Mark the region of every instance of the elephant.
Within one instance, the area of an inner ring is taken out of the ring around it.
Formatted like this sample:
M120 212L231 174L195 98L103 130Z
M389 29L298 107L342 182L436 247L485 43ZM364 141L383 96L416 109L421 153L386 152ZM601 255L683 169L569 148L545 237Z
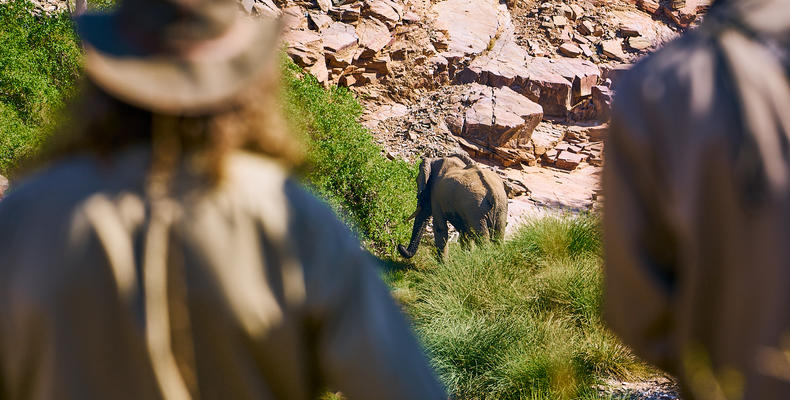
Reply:
M435 242L439 258L444 258L448 236L448 221L459 231L461 244L466 247L474 240L488 239L499 241L503 240L507 218L508 199L502 179L493 171L481 168L467 155L462 154L441 158L425 158L421 162L417 179L417 208L409 219L414 218L411 240L408 247L398 244L398 251L404 258L412 258L416 252L430 216L433 220Z

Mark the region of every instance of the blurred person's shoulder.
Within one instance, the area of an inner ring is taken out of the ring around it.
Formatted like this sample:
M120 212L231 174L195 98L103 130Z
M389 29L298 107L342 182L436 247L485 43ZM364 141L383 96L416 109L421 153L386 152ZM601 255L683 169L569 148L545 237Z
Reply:
M318 198L302 183L292 176L289 171L273 160L244 152L235 152L228 161L228 175L230 185L239 191L248 210L270 224L279 225L274 227L290 235L299 251L305 256L312 259L313 255L328 256L332 254L349 253L357 253L361 251L360 243L356 237L324 200Z
M129 191L142 192L143 176L142 172L149 159L148 155L134 150L123 154L116 159L101 160L96 157L88 155L77 155L59 160L33 173L17 182L0 204L0 227L7 228L21 224L18 228L31 229L39 225L53 227L57 222L69 217L70 212L93 194L104 191Z
M718 67L717 63L718 53L714 37L704 25L695 30L687 33L659 49L654 53L638 61L617 83L615 104L620 110L632 107L649 107L660 110L674 105L679 110L685 109L691 99L687 97L697 88L692 83L701 79L713 79L713 74Z
M727 25L723 18L724 13L721 7L712 10L699 27L684 34L638 62L627 72L617 84L612 114L615 134L627 134L633 142L668 154L693 142L706 141L729 135L737 124L736 116L737 100L732 85L728 83L731 78L719 43L722 27Z

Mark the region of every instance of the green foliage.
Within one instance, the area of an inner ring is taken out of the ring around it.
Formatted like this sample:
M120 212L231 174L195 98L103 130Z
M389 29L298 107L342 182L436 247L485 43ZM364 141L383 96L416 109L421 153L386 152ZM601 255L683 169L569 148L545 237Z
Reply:
M601 299L599 225L594 216L549 218L535 222L523 228L511 239L502 244L487 244L466 252L453 244L444 263L435 262L431 247L421 249L415 259L415 269L390 275L394 293L407 307L441 378L456 398L475 399L553 399L600 398L592 386L605 376L627 376L640 373L642 366L603 326L600 317Z
M80 69L81 55L71 21L66 13L48 17L33 16L31 3L23 0L13 0L7 4L0 4L0 173L6 174L23 158L35 152L47 137L53 126L54 116L73 92Z
M373 141L372 135L357 121L363 109L347 89L336 87L325 90L314 77L302 74L299 68L288 60L284 62L285 101L285 112L295 129L306 133L305 137L308 147L308 166L303 172L305 180L360 232L368 245L382 255L393 255L396 244L408 241L411 225L404 221L416 206L416 166L402 161L391 161L382 156L381 150Z

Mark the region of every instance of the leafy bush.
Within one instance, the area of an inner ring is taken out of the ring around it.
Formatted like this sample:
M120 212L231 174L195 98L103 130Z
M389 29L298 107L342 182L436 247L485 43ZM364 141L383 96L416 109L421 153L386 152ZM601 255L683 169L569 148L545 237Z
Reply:
M382 156L381 150L374 142L370 133L357 121L363 109L347 89L336 87L325 90L313 76L302 74L300 69L287 59L284 63L285 103L285 112L296 129L304 132L308 148L308 166L303 172L304 178L319 195L327 199L339 213L358 229L369 246L374 248L380 255L393 255L397 242L405 242L409 239L411 224L404 221L416 207L416 167L403 161L391 161Z
M81 54L69 15L64 13L48 17L33 16L31 3L24 0L13 0L7 4L0 4L0 173L6 174L23 158L35 152L47 137L53 126L56 113L73 92L80 70Z
M554 399L599 398L592 386L606 376L627 377L644 371L640 363L603 326L599 313L601 300L599 224L593 216L547 218L525 226L512 238L501 245L487 244L466 252L453 244L444 263L435 262L429 246L417 253L414 270L397 272L390 276L395 294L407 307L441 378L456 399Z

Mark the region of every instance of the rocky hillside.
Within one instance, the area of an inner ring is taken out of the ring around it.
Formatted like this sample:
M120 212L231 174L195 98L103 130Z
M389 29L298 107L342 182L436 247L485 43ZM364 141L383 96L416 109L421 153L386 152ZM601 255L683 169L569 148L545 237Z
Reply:
M555 208L586 209L594 205L611 101L620 74L633 62L697 23L711 1L707 0L555 0L543 2L532 0L443 0L245 0L244 7L249 13L284 17L288 54L299 65L326 84L345 86L356 93L366 109L363 121L389 156L408 159L464 151L507 176L512 198L527 194L517 199L514 210L540 205Z
M296 63L326 85L343 85L353 91L366 109L361 122L370 130L389 158L413 159L463 151L507 176L514 219L551 209L588 209L595 204L609 109L619 75L635 61L698 22L711 0L502 0L241 0L242 7L250 14L283 18L287 52ZM34 0L37 10L46 13L66 9L65 0Z

